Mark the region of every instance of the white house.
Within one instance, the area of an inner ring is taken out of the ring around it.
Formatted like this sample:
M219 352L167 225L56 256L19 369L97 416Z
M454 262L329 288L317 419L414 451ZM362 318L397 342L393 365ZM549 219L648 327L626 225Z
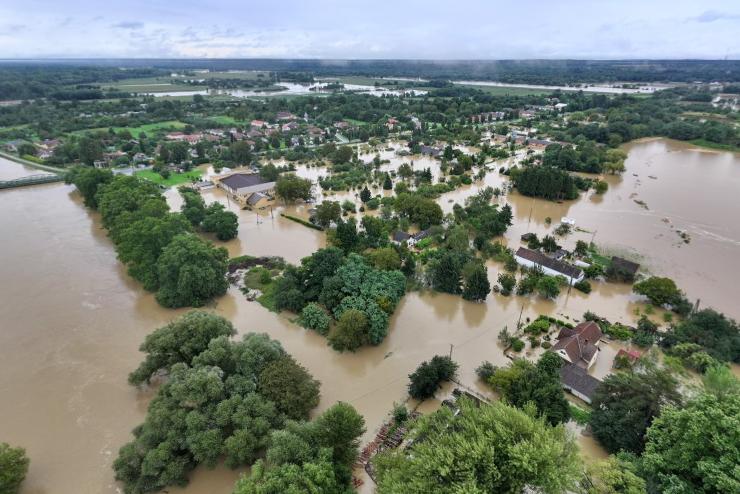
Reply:
M583 280L585 276L583 270L577 267L563 261L554 259L538 251L520 247L515 254L515 259L519 265L531 268L536 267L542 270L545 274L553 276L563 276L572 285Z

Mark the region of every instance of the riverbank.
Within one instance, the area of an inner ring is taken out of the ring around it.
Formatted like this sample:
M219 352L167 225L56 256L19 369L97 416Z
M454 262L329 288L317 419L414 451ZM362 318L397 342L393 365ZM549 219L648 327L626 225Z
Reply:
M0 150L0 157L4 158L11 161L30 167L46 171L57 174L63 174L67 171L61 168L60 168L34 162L11 154Z

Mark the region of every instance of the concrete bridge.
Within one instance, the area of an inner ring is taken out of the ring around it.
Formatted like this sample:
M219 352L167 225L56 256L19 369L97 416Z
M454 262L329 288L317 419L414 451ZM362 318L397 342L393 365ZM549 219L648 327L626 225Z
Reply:
M37 174L4 181L0 181L0 190L49 183L60 182L65 179L60 175L52 174Z

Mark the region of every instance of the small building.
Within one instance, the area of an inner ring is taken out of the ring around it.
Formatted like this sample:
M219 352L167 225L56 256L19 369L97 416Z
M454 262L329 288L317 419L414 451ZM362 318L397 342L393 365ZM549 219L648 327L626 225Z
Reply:
M255 192L248 197L246 201L246 206L252 209L263 209L268 206L270 202L270 198L266 195L260 192Z
M424 145L423 144L420 148L420 152L422 155L426 155L435 158L439 157L442 153L442 150L438 148L430 146Z
M277 111L276 118L278 120L296 120L298 117L290 112L282 111L278 112Z
M565 258L569 255L569 252L564 249L560 248L555 251L555 252L551 254L551 257L556 260L561 260Z
M285 133L293 131L298 129L299 125L295 122L293 120L282 125L281 128L282 132Z
M591 404L595 393L601 382L593 376L589 375L585 369L577 365L569 364L560 368L560 377L561 385L564 389L585 402Z
M595 363L598 355L600 340L604 336L598 324L592 321L585 321L572 328L563 327L558 335L556 344L551 349L566 361L588 369Z
M392 233L392 242L399 245L404 242L408 242L408 241L411 237L411 235L403 231L399 230L396 231Z
M607 274L611 277L626 281L633 281L635 278L640 267L640 264L615 256L613 255Z
M334 123L334 127L340 130L345 130L350 128L351 126L348 122L344 121L342 121Z
M614 359L613 368L617 366L618 362L623 361L627 361L631 365L635 363L642 356L641 352L635 350L631 350L619 349Z
M579 268L563 261L551 258L540 252L523 247L520 247L515 254L515 259L519 265L531 268L539 268L546 274L553 276L564 276L571 285L584 280L584 272Z
M431 235L430 229L426 229L411 235L407 242L409 246L413 246Z
M267 122L260 120L255 120L257 119L250 121L250 126L253 128L258 128L256 129L262 128L267 126Z

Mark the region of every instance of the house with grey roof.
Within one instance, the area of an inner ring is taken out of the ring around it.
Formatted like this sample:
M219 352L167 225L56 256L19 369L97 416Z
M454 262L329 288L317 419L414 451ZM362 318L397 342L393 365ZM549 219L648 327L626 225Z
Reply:
M555 259L546 255L539 251L532 250L524 247L520 247L515 254L515 259L518 264L530 268L537 268L542 270L545 274L553 276L562 276L572 285L583 280L585 275L582 269L561 260Z
M591 404L596 391L602 381L590 375L583 367L573 364L561 366L560 373L560 377L561 385L564 389L585 402Z

